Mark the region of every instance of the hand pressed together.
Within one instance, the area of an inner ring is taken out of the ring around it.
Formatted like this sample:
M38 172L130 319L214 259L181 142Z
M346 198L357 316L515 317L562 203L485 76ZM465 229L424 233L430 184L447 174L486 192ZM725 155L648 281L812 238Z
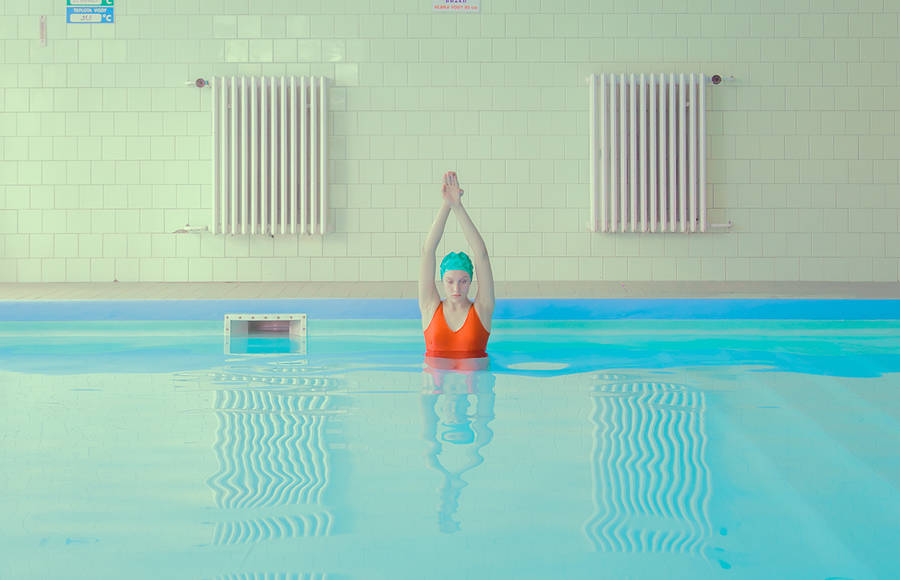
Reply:
M464 190L460 189L457 174L451 171L445 174L443 179L442 196L445 202L452 207L460 204L462 195L464 194Z

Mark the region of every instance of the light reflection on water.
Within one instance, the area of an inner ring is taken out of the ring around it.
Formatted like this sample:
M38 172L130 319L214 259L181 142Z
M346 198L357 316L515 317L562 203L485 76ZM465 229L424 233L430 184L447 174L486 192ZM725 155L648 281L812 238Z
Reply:
M178 381L183 384L209 385L214 388L213 408L218 422L214 451L220 469L207 480L223 519L216 523L212 544L217 545L245 544L263 541L332 535L335 518L325 499L331 473L331 447L342 446L342 418L347 412L342 379L328 376L322 367L310 366L306 359L290 357L266 361L239 358L223 368L178 374Z
M705 455L708 442L705 427L706 402L703 394L678 384L637 382L595 385L592 393L593 411L591 419L595 426L592 464L594 480L595 514L587 524L585 531L597 549L606 552L672 552L705 555L712 532L709 508L712 492L712 476Z
M275 507L283 508L278 516L231 521L217 525L214 544L242 543L277 538L330 535L332 516L323 503L323 496L329 480L329 462L326 435L330 420L337 415L332 398L326 395L237 390L216 391L215 407L219 425L215 450L220 469L207 483L215 492L217 506L229 513L253 513ZM298 506L305 508L299 512L292 512Z
M877 517L890 521L896 509L873 471L840 459L840 447L865 438L857 430L814 444L826 426L841 425L842 409L822 411L812 426L804 415L828 406L830 398L788 395L823 390L847 407L865 406L852 392L862 387L874 401L879 390L861 378L853 383L801 373L752 372L732 364L635 369L597 364L606 352L599 348L585 361L555 357L561 347L504 352L488 371L454 371L423 367L420 354L378 354L340 361L336 354L252 356L223 355L220 340L193 347L220 363L180 372L147 372L153 361L115 373L59 374L64 362L54 359L54 374L3 372L2 455L5 481L18 501L1 505L12 515L2 529L31 561L65 570L67 560L107 558L108 566L130 570L126 553L165 551L150 529L178 530L190 577L239 579L417 577L426 569L434 577L656 577L673 571L683 577L810 571L864 577L869 570L859 554L880 554L877 541L858 543L840 531ZM823 473L853 484L853 513L830 512L835 498L814 495ZM100 509L88 510L78 496L85 482L101 483L109 506L125 506L136 515L125 524ZM898 440L888 416L855 428ZM793 536L781 530L802 529L811 514L796 507L810 503L828 518ZM864 375L877 377L887 345L880 341ZM649 358L651 339L630 343L637 361ZM143 546L121 549L121 543L144 524ZM793 464L780 455L794 440L806 446L792 450ZM134 484L145 480L156 496L138 495ZM151 338L154 348L176 348L157 333ZM127 352L140 352L141 340L131 333ZM890 538L889 528L872 524L871 533ZM824 546L829 547L821 563L809 564ZM777 542L786 553L767 561ZM776 344L771 350L784 360L787 350ZM561 345L567 336L557 330L553 342ZM863 361L868 352L857 348L852 355ZM117 447L123 433L134 440ZM23 345L28 357L39 349ZM795 489L808 490L799 502ZM805 554L789 561L787 552Z
M326 367L310 366L305 359L279 359L265 363L239 359L228 367L192 375L217 386L214 405L219 424L214 448L220 470L206 482L214 492L217 506L232 518L216 525L214 544L221 545L333 535L336 513L347 512L347 506L333 506L338 499L328 495L333 449L345 450L343 423L352 413L352 382L341 368L332 376ZM642 382L616 383L626 376L608 375L589 389L593 451L589 460L593 484L594 511L582 530L596 552L617 553L653 552L690 554L707 560L712 527L709 511L713 478L706 461L705 396L684 385ZM461 532L460 504L470 473L485 462L484 450L494 438L496 374L488 370L460 371L434 368L425 364L419 394L424 442L424 464L442 476L436 496L436 529L445 535Z

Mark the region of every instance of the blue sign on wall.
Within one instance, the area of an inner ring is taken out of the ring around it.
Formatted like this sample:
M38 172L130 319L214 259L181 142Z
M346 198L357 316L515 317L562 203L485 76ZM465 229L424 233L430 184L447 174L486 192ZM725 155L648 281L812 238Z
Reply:
M67 23L114 23L114 6L67 6Z

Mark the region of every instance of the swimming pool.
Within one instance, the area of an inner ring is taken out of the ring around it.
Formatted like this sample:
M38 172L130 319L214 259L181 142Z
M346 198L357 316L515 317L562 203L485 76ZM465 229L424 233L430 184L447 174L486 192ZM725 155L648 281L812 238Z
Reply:
M0 303L0 442L1 578L581 578L736 577L873 578L890 576L898 567L900 400L900 314L897 301L641 301L502 301L491 337L489 370L466 373L423 369L421 331L412 301L266 301L262 302ZM225 354L221 318L224 312L309 312L307 353Z

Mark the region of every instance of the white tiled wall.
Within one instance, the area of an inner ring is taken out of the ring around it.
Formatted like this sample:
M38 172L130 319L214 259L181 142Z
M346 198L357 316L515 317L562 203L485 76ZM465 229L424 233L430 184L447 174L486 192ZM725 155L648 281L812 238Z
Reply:
M489 246L497 280L824 280L897 281L900 258L898 175L900 111L898 1L889 0L483 0L480 15L434 14L429 0L115 0L116 24L66 24L63 0L0 0L0 281L413 280L416 276L420 246L439 203L439 181L444 170L457 169L467 193L464 199ZM711 221L735 221L733 232L698 235L588 234L587 75L603 71L699 71L734 78L709 91ZM326 238L253 238L171 233L185 225L209 225L209 89L196 89L185 82L224 74L323 74L331 78L331 229ZM460 248L464 242L452 219L441 251ZM47 15L49 39L45 47L39 41L39 16Z

